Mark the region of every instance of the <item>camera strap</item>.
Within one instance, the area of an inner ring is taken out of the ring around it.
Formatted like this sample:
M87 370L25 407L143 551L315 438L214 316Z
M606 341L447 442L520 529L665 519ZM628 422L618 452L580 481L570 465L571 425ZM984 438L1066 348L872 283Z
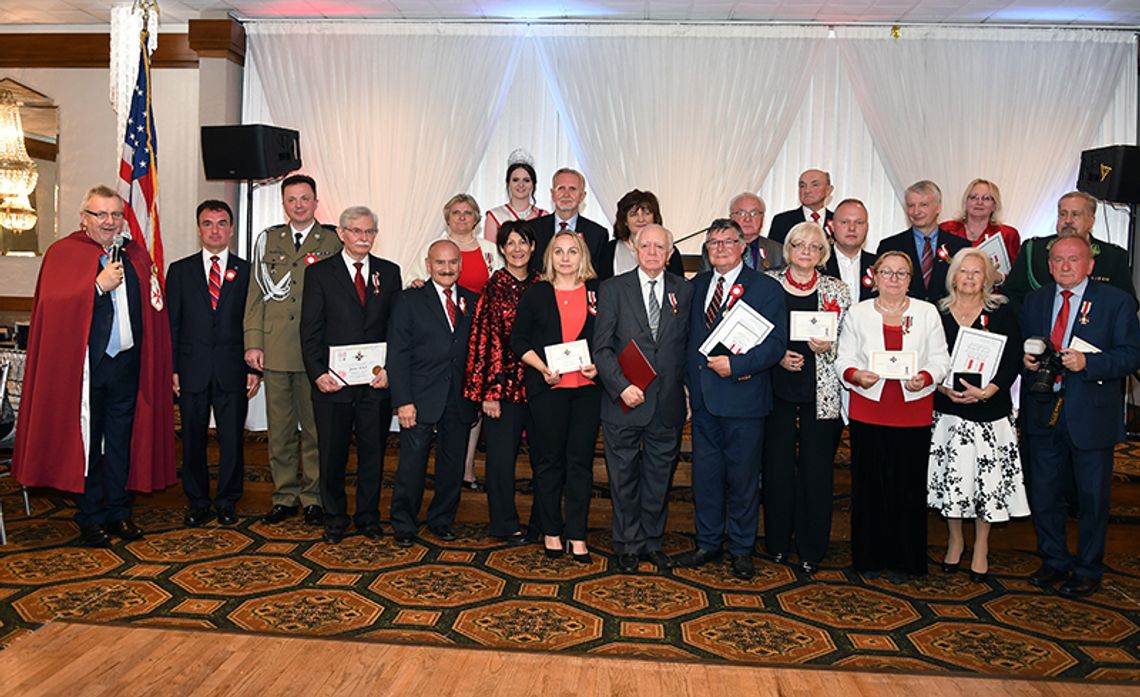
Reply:
M1048 424L1048 427L1052 428L1056 425L1059 419L1059 413L1064 401L1064 393L1060 391L1057 395Z

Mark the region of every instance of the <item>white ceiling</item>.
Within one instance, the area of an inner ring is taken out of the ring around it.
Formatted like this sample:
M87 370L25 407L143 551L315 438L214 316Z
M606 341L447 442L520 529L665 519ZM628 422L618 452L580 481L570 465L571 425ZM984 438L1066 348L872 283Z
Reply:
M699 21L775 21L837 23L852 22L982 24L1106 25L1140 28L1140 3L1136 0L888 0L430 0L159 0L163 26L177 25L204 16L222 16L228 12L240 18L357 18L425 20L524 20ZM116 3L112 0L0 0L0 22L8 30L19 29L10 25L106 25L109 21L109 8Z

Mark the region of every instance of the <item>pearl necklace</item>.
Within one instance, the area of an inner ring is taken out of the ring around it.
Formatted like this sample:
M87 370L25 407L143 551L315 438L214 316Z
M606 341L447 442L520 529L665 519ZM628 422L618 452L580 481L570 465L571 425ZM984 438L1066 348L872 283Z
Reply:
M896 308L889 308L884 305L879 297L876 297L873 301L874 307L883 314L900 314L906 310L909 304L909 298L907 298Z

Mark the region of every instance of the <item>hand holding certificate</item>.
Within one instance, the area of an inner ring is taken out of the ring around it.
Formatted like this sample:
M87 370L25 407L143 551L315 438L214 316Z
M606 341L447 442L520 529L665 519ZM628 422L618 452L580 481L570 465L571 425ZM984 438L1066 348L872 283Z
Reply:
M831 342L835 340L837 333L837 313L828 311L791 311L790 316L790 341L808 341L812 339Z
M942 384L947 388L957 391L963 387L954 380L954 374L971 373L981 373L981 384L976 387L984 387L990 383L996 373L1007 339L1005 335L964 327L959 329L951 355L951 365L946 378Z
M891 379L908 380L917 374L917 356L915 351L872 351L870 371L885 379Z
M993 234L976 247L985 254L989 258L1003 278L1008 275L1011 269L1011 264L1005 244L1001 234Z
M729 353L739 355L762 343L774 328L774 324L746 303L736 302L699 348L700 353L707 357L713 355L723 355L723 350L718 350L718 345Z
M544 347L545 361L548 369L554 373L562 374L580 371L583 367L591 364L591 362L587 340L583 339Z
M335 346L329 346L329 372L346 385L358 385L369 384L385 365L386 359L386 342Z

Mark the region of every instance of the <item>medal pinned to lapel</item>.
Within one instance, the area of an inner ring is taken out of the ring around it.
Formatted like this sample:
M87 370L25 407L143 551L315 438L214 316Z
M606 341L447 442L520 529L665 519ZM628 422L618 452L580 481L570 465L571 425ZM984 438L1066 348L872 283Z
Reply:
M744 290L742 285L737 283L730 288L728 301L725 304L722 315L727 314L728 311L743 294Z
M460 312L465 315L467 308L466 300L461 296L459 299L458 305Z
M162 286L159 277L157 266L152 264L150 280L150 302L155 311L159 312L163 311L165 304Z
M380 288L381 280L379 272L372 272L372 280L373 288L372 292L374 296L378 296L380 293Z
M901 327L902 333L905 335L909 334L913 323L913 317L908 315L902 318Z
M493 258L491 252L484 252L484 260L489 271L492 267Z
M597 316L597 308L596 293L591 290L587 290L587 311L593 316Z
M317 257L314 253L310 253L306 255L305 260L306 265L311 265L317 261Z
M872 288L874 284L874 275L872 267L868 267L861 280L861 284L865 287Z
M1089 325L1089 319L1088 315L1091 308L1091 301L1086 300L1081 303L1078 319L1081 325Z
M675 292L668 292L667 296L670 303L673 315L676 316L678 313L678 304Z
M951 262L951 256L945 244L941 244L938 249L937 254L938 258L947 263Z
M989 316L983 313L979 317L979 321L983 330L985 331L989 331L988 327L989 321Z
M763 268L767 269L770 266L765 249L761 246L757 246L757 251L760 257L762 264Z
M235 279L237 274L235 269L227 269L224 275L224 277L227 282L231 282Z

